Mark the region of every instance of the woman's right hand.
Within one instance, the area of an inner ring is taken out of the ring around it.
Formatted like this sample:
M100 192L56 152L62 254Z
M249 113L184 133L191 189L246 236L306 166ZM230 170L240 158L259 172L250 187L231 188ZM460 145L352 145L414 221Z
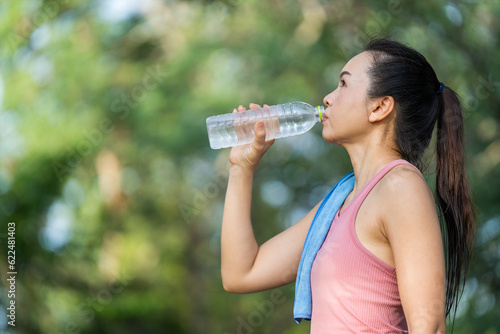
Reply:
M264 122L260 121L254 125L254 132L255 136L253 142L249 144L236 146L231 149L229 159L231 168L237 167L253 171L255 169L264 153L269 149L274 142L274 139L269 141L265 141L266 134ZM234 109L233 112L240 112L246 110L246 108L240 105L238 109ZM262 106L255 104L250 104L250 109L258 109ZM263 106L267 108L267 105Z

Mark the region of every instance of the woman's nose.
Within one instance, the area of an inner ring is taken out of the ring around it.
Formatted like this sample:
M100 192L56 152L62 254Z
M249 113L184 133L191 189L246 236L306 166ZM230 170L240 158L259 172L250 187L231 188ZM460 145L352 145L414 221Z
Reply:
M327 106L331 106L332 104L334 92L331 92L331 93L325 96L323 100L323 103Z

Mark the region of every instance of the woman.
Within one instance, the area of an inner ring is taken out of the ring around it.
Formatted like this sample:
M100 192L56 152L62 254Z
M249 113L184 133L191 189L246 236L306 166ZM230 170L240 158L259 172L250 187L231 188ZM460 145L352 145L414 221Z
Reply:
M414 50L396 42L382 39L370 42L363 52L351 59L341 71L338 87L323 99L326 106L322 135L327 142L343 146L349 154L355 176L352 188L340 208L327 218L328 233L315 257L310 270L311 333L446 333L446 316L455 313L472 251L474 227L474 210L465 170L465 157L461 106L456 94L438 80L434 71L423 56ZM254 237L250 215L253 173L260 159L274 142L266 142L263 122L255 124L255 138L252 144L234 147L230 154L230 172L223 218L221 241L221 270L224 288L229 292L246 293L275 288L294 281L297 273L306 238L314 238L311 224L325 224L317 221L325 208L319 203L301 220L259 247ZM422 156L430 141L437 121L436 200L444 220L445 248L433 196L417 166L421 165ZM241 105L237 111L246 110Z

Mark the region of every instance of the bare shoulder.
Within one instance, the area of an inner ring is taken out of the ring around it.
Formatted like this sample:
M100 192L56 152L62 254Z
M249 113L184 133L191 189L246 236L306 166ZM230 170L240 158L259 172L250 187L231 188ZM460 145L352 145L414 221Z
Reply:
M397 203L403 200L407 200L412 199L418 202L422 200L433 200L433 195L425 179L419 170L412 166L406 165L399 165L395 167L382 178L379 183L379 195L391 202L394 201Z
M422 228L429 224L434 225L439 224L433 195L424 177L415 167L407 165L398 165L381 179L377 195L381 197L380 205L382 220L384 223L384 228L391 228L391 225L396 224L400 227L410 224L416 224Z

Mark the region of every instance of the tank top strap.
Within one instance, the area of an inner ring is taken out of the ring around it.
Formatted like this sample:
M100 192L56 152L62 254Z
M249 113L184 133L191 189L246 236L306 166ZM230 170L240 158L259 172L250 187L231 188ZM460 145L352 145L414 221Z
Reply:
M373 176L362 189L360 192L353 200L349 205L350 208L355 207L356 211L363 202L370 192L381 179L390 171L395 167L399 165L408 165L412 166L418 170L419 169L407 161L403 159L399 159L390 162L386 165Z

